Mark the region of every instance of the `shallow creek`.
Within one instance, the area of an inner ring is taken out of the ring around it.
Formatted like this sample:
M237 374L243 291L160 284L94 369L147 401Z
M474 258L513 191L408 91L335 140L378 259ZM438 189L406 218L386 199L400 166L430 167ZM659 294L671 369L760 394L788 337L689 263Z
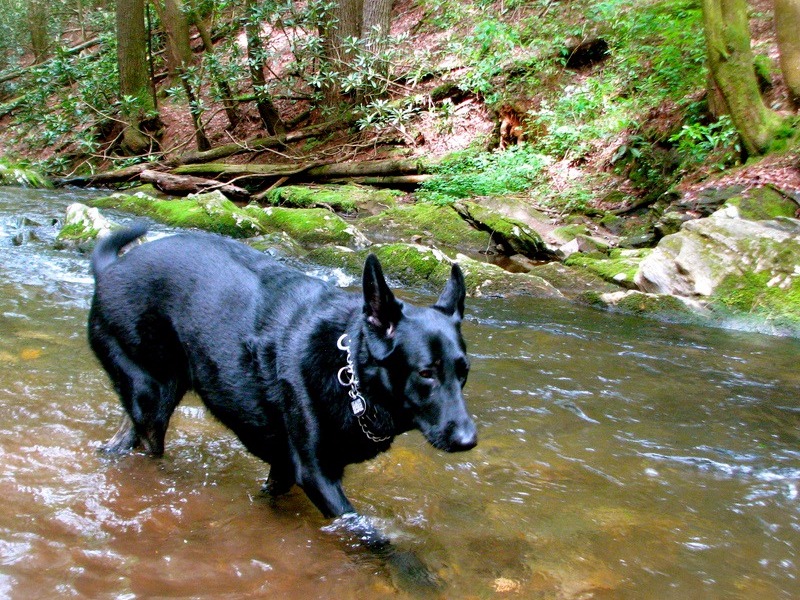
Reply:
M418 432L400 436L391 451L368 463L348 468L344 488L359 511L373 516L401 547L414 551L446 584L442 598L799 598L800 502L800 341L712 329L676 326L588 310L552 300L468 300L465 333L474 365L465 393L479 428L479 446L466 454L446 455L428 446ZM85 255L52 249L55 225L67 205L89 192L43 192L0 187L0 598L377 598L408 597L378 560L340 536L298 490L274 502L258 493L269 468L246 453L233 435L213 420L195 397L186 398L174 416L162 460L135 454L110 459L97 450L115 431L121 408L85 340L85 324L92 284ZM416 301L431 299L399 292Z

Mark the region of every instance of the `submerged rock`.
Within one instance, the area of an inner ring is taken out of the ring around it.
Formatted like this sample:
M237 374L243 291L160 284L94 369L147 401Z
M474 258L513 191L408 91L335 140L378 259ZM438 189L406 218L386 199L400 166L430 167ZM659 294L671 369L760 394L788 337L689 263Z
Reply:
M64 223L56 238L55 244L56 248L75 248L85 251L91 250L98 237L103 237L119 226L105 218L97 208L87 206L80 203L73 203L67 207Z

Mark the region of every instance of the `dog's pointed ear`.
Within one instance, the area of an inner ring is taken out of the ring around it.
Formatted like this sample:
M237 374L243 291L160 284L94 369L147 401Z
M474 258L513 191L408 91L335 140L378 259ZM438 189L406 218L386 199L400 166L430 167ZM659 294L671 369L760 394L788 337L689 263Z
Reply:
M451 269L451 275L441 295L433 307L449 316L455 316L458 320L462 320L464 315L466 290L465 282L463 274L458 264L454 263Z
M398 302L386 283L379 260L374 254L370 254L366 259L363 276L364 312L365 319L373 331L379 334L386 339L393 338L398 323L402 315L402 303Z

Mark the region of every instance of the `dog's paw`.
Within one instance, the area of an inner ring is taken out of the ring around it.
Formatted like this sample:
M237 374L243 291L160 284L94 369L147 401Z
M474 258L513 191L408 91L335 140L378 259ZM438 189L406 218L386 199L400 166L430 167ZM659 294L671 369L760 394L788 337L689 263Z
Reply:
M444 581L439 577L413 552L394 548L387 556L386 563L389 568L393 582L397 588L405 591L412 592L416 595L425 594L431 595L442 591L445 586Z

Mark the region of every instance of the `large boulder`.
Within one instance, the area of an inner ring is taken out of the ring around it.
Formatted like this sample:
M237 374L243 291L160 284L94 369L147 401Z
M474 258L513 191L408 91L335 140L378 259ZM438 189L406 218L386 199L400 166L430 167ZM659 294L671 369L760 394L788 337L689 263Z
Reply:
M465 200L456 202L453 206L454 210L465 220L477 229L490 233L493 240L504 248L508 254L520 254L535 259L550 259L555 253L535 230L519 220L506 216L479 203Z
M112 229L119 227L117 224L113 223L103 216L97 208L90 207L80 203L73 203L67 207L64 223L56 238L55 244L56 248L77 248L84 251L91 249L98 238L108 235Z
M385 243L401 242L422 244L439 248L448 251L452 254L456 252L466 252L474 255L493 247L490 235L472 227L466 222L449 206L440 206L429 203L418 203L411 205L400 205L389 209L378 215L359 220L359 226L375 241Z
M686 222L678 233L663 238L653 252L642 261L634 279L638 288L647 293L667 294L700 300L710 307L737 313L746 313L793 326L800 321L800 220L783 217L757 221L742 219L736 205L727 205L707 218Z

